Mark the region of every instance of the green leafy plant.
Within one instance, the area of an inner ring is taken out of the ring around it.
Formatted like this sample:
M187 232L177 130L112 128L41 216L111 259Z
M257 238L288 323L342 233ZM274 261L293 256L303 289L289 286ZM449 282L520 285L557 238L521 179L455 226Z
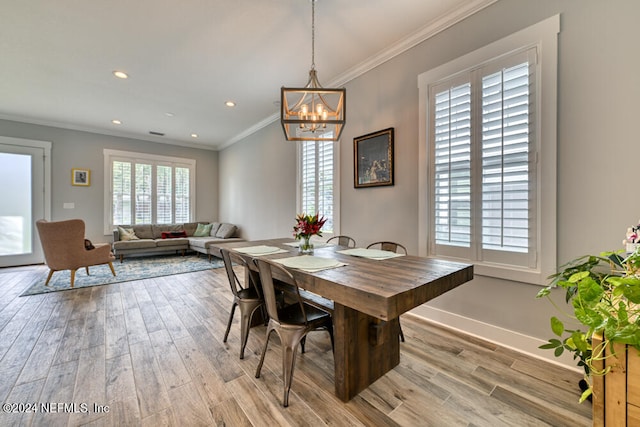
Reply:
M556 358L566 351L573 352L574 360L584 368L587 386L580 399L580 403L592 395L591 375L606 375L611 368L599 369L601 361L608 357L614 357L613 351L609 356L604 356L604 350L614 342L630 345L640 350L640 248L623 257L619 252L603 252L599 256L587 255L576 259L562 266L560 271L550 277L551 283L537 294L537 298L547 297L556 308L568 319L573 319L574 324L579 324L578 328L572 329L566 328L564 321L554 315L550 320L551 330L557 338L553 338L539 348L553 350ZM565 300L572 311L563 310L550 297L552 290L556 286L565 289ZM602 336L602 342L594 346L593 340L594 335Z

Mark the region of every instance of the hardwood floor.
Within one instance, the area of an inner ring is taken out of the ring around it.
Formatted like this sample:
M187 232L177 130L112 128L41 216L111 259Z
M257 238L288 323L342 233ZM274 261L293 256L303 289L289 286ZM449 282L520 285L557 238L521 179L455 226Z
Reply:
M333 360L328 333L310 333L305 354L298 354L289 407L282 408L281 356L277 338L272 338L260 379L254 377L266 331L262 325L251 330L244 361L239 359L239 312L226 344L222 342L232 298L222 269L24 297L18 297L33 281L46 279L46 267L0 268L0 402L5 403L0 418L1 426L109 426L136 425L304 426L584 426L591 425L591 404L578 404L580 374L438 326L411 315L402 315L402 326L407 341L401 344L401 364L346 404L333 394ZM37 413L30 407L18 407L36 403Z

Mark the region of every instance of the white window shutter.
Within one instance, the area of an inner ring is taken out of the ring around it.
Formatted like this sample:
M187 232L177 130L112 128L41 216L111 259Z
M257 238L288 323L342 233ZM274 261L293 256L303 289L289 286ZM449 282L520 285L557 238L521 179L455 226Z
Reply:
M173 195L172 176L173 168L169 166L159 165L156 168L156 218L155 222L159 224L169 224L173 222Z
M429 93L432 129L433 217L431 244L433 254L517 266L529 266L535 231L535 195L531 182L535 180L535 165L532 165L531 132L533 104L531 93L532 72L535 68L531 61L531 53L526 51L465 72L432 86Z
M114 225L186 223L192 221L193 209L192 202L194 191L195 160L186 159L179 163L173 163L171 158L144 154L105 150L108 175L105 180L109 186L110 195L104 198L108 205L110 200L109 213L106 217L110 223L105 223L105 230L110 230Z
M530 204L529 183L530 175L529 158L530 134L529 63L522 63L512 67L503 69L482 78L482 248L487 249L527 253L529 249L529 234Z
M327 219L322 229L323 233L334 233L334 189L335 185L334 172L334 142L328 141L301 141L300 162L301 192L300 197L302 213L314 215L318 213Z
M458 86L450 87L436 94L435 99L435 144L434 157L435 187L434 213L435 225L435 238L436 244L440 244L469 247L471 242L471 94L470 83Z

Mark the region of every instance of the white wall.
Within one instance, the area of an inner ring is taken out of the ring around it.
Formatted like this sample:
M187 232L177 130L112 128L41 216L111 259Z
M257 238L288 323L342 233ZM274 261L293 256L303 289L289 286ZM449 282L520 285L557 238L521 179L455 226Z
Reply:
M418 99L417 76L421 73L556 14L561 13L561 31L559 35L558 113L558 264L580 255L620 248L626 228L640 219L640 198L636 189L639 138L636 124L640 89L637 78L640 60L636 53L640 30L636 22L640 14L640 2L633 0L602 1L598 0L502 0L347 84L347 121L341 143L341 232L353 236L361 246L379 239L402 241L414 255L418 250ZM220 210L222 218L239 219L247 239L289 235L295 213L295 147L284 139L279 123L273 124L220 153ZM537 345L551 336L548 319L555 312L547 301L534 299L539 287L515 282L478 277L472 281L415 310L422 315L527 351L536 352ZM388 127L395 127L395 187L353 189L353 137Z
M218 153L214 151L188 148L178 146L57 128L16 122L4 120L0 120L0 135L19 138L47 141L52 142L52 196L51 217L53 221L75 218L81 218L86 222L86 237L95 242L111 242L111 236L104 236L103 208L104 198L104 165L103 148L162 155L192 158L196 159L196 220L216 220L218 215ZM71 168L86 168L91 170L91 187L71 186ZM63 203L74 203L75 209L63 209Z

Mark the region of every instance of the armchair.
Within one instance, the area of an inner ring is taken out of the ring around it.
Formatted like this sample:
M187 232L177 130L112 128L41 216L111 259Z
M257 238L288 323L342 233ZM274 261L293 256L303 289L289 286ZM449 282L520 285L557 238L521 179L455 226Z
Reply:
M108 264L113 275L116 275L112 262L116 259L113 255L109 244L95 244L94 249L86 250L85 245L85 223L81 218L63 221L51 222L44 220L37 220L36 224L46 263L50 270L44 286L48 286L50 279L55 271L67 270L71 271L70 287L74 288L75 273L78 268L84 267L89 275L89 266Z

